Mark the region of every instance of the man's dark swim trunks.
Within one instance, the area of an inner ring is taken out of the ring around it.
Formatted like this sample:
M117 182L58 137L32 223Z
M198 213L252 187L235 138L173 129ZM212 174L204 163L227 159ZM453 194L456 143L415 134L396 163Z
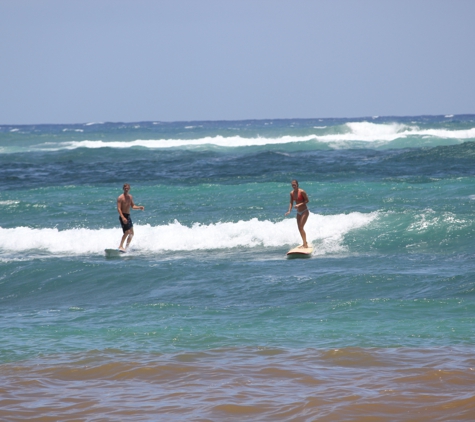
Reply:
M119 220L122 227L124 233L129 230L133 227L133 224L131 219L130 214L127 214L123 213L123 216L127 219L127 223L125 225L121 217L119 215Z

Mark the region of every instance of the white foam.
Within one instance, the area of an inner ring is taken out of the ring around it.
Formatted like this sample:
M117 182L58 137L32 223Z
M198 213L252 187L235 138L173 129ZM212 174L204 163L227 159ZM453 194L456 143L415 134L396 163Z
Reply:
M176 221L167 225L156 226L144 225L134 225L135 237L132 245L135 252L149 254L171 251L192 251L222 249L263 247L282 247L302 243L298 232L295 218L288 218L278 222L253 220L246 221L230 222L205 225L196 223L190 227ZM84 228L61 230L54 228L35 229L26 227L15 228L0 228L0 252L10 255L16 253L31 254L40 252L63 256L68 255L102 254L105 248L117 248L121 237L120 228L91 230ZM367 225L377 217L377 213L366 214L356 213L325 216L316 214L310 214L306 227L307 239L314 244L316 254L338 253L346 250L344 243L344 235L350 231Z
M106 147L113 148L121 148L142 147L152 149L174 148L187 147L198 147L208 145L222 147L234 147L261 146L273 144L285 144L297 142L305 142L316 138L315 134L303 137L286 136L279 138L244 138L239 136L229 137L218 136L214 137L206 137L198 139L185 140L181 139L151 140L137 140L126 142L121 142L113 141L105 142L101 140L95 141L88 140L72 142L66 142L56 145L61 149L92 148L102 148Z
M140 147L154 149L192 147L212 146L232 148L241 147L287 144L302 142L317 142L330 144L335 147L344 146L351 142L359 142L374 143L380 145L399 139L403 139L409 136L416 137L443 138L452 140L457 139L461 140L475 139L475 128L463 130L431 129L420 129L414 125L407 125L395 123L389 124L380 124L369 122L350 122L342 126L342 133L338 133L318 135L314 134L303 136L284 136L276 138L268 138L262 137L246 138L239 136L226 137L222 136L206 137L195 139L175 139L145 140L139 139L127 142L94 140L89 140L66 142L46 147L50 149L102 148L123 148Z
M303 136L293 136L289 135L275 138L268 138L259 136L252 138L247 138L239 136L211 136L194 139L161 139L122 141L84 140L80 141L54 142L49 141L35 146L28 146L29 151L39 150L44 151L72 150L79 148L87 148L91 149L106 148L123 149L137 147L151 149L221 147L228 148L291 144L296 143L309 143L307 147L311 148L311 143L327 144L333 148L351 148L366 143L371 147L382 147L398 139L404 139L411 136L411 146L418 147L417 137L420 139L420 145L428 145L431 139L436 140L436 144L440 145L442 140L458 141L475 140L475 128L460 130L436 129L421 129L416 125L408 125L395 123L387 124L380 124L369 122L350 122L335 128L341 133L321 134L311 134ZM5 148L2 152L17 152L18 146Z
M19 204L21 202L17 200L3 200L5 201L0 201L0 206L10 206L14 205L15 206Z
M451 230L467 228L470 223L470 221L455 217L457 216L451 212L447 212L440 214L437 213L431 209L427 209L420 214L415 216L414 222L406 229L410 232L418 232L420 233L425 232L432 228L445 228L450 225Z
M475 139L475 128L471 128L473 129L455 131L451 131L443 129L429 129L418 131L417 135L428 135L429 137L433 137L451 139L458 139L462 140L469 139Z
M398 139L403 139L409 136L414 137L427 138L457 139L461 140L475 139L475 128L464 130L430 129L421 129L417 126L413 126L396 123L388 124L379 124L368 122L352 122L344 124L348 129L346 133L332 134L316 137L320 142L326 142L335 146L348 144L348 142L363 142L372 143L380 145L389 143Z

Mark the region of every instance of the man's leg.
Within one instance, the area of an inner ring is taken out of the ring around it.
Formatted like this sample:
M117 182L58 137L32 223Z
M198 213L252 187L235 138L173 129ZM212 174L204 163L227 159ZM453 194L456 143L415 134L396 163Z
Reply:
M124 244L127 238L127 248L131 240L130 235L131 230L132 232L132 237L133 235L133 230L131 229L126 231L125 231L122 237L119 248L120 250L125 251Z
M132 227L129 231L128 229L128 237L127 241L126 248L128 248L133 238L134 234L133 228Z

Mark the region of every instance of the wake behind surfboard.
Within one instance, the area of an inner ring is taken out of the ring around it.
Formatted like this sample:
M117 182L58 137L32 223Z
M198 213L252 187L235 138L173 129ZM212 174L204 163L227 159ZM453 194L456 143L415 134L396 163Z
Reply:
M313 251L313 247L305 248L299 246L292 249L287 252L287 257L290 258L307 258L311 257Z

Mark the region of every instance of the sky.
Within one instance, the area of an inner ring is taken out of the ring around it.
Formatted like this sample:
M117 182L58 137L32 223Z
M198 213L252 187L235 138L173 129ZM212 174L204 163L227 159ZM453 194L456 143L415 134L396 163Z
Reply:
M0 124L226 120L466 114L475 113L475 1L471 0L15 0L0 0Z

